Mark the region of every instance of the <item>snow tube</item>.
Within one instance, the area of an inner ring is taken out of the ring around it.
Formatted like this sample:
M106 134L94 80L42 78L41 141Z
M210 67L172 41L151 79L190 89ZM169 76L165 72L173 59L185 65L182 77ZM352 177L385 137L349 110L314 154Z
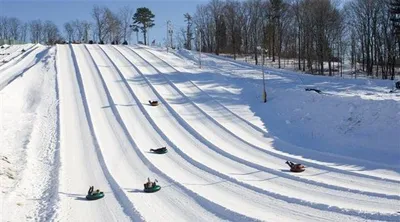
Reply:
M150 105L153 106L157 106L158 105L158 101L151 101L149 100Z
M304 166L300 164L296 164L295 166L291 167L290 171L293 172L302 172L306 169L305 168Z
M321 93L321 90L316 89L312 88L306 88L305 91L314 91L318 93Z
M100 199L104 197L104 193L102 192L98 192L100 193L94 193L89 195L89 193L86 197L86 199L89 200L95 200Z
M165 147L161 147L163 148L154 149L150 149L150 151L158 154L163 154L168 152L167 148Z
M159 191L161 188L159 185L156 185L150 188L144 188L144 192L149 193L151 193Z

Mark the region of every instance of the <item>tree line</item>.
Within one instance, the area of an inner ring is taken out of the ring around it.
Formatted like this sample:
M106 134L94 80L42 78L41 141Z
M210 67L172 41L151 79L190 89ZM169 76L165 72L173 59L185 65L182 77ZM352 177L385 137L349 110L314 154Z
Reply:
M234 59L240 54L245 55L252 54L257 64L259 60L260 52L258 45L265 51L266 55L281 67L281 59L295 59L297 69L322 75L333 75L335 71L339 72L340 67L334 66L343 64L344 60L350 60L353 69L365 71L369 76L380 76L384 79L395 77L395 67L399 65L400 45L400 33L399 29L400 19L400 2L396 0L353 0L343 3L332 0L248 0L244 1L232 0L212 0L205 4L198 5L195 13L188 24L188 31L193 22L197 30L194 44L198 50L200 35L202 44L201 50L207 52L232 54ZM183 32L189 35L183 40L188 41L194 30ZM185 47L189 47L188 42Z
M190 49L194 46L198 51L201 43L201 51L232 54L234 59L239 55L253 55L255 62L259 63L260 47L270 59L281 67L282 59L295 59L296 69L322 75L333 75L341 69L344 61L349 59L353 70L362 70L370 76L380 76L384 79L395 77L395 67L399 65L400 49L400 0L351 0L342 5L340 1L331 0L212 0L208 3L198 5L193 15L187 13L183 16L187 26L181 29L177 36L185 48ZM74 20L67 22L63 25L64 38L59 29L52 21L35 20L25 23L16 18L0 16L0 39L11 39L27 42L29 36L31 42L38 43L54 44L61 41L91 43L91 42L119 44L122 42L126 43L135 31L137 40L139 32L143 33L144 44L148 44L147 37L148 30L154 26L154 14L147 8L137 8L136 12L128 7L124 7L115 12L106 7L94 6L91 11L92 21Z
M58 27L51 21L43 21L39 19L28 22L23 22L17 18L11 17L0 16L0 39L10 40L9 39L18 41L25 42L29 41L35 43L41 42L45 42L50 44L54 44L57 40L58 41L62 38L59 31Z
M133 32L137 33L142 32L144 36L144 40L147 45L146 36L148 29L154 26L154 14L147 8L137 8L136 14L132 8L124 7L115 12L106 7L94 6L91 11L92 21L81 20L77 19L64 23L62 31L64 31L64 37L58 26L51 21L43 21L39 19L24 23L19 18L0 16L0 39L15 40L22 42L44 43L50 45L67 41L78 43L89 43L97 42L102 44L106 43L119 44L129 40Z

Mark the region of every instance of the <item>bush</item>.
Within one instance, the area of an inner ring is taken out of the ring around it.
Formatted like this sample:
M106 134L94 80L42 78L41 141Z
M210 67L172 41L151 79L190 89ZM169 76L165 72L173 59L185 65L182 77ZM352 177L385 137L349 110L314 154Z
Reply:
M98 43L100 44L104 44L104 42L102 40Z
M125 40L123 43L123 45L128 45L128 42Z
M90 39L89 44L93 44L94 43L92 39L91 41Z

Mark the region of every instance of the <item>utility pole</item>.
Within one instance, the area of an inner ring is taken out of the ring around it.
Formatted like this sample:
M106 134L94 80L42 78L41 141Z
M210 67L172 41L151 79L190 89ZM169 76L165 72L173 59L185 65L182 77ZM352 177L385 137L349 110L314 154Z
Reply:
M199 31L200 43L199 56L199 60L200 70L201 68L201 57L202 43L201 30Z
M170 38L170 42L171 46L170 44L171 50L173 47L173 37L172 39L173 32L173 28L171 23L170 26L169 32Z
M169 36L170 24L170 20L168 20L167 23L167 33L166 40L167 54L168 52L168 48L169 40Z
M262 47L258 46L257 49L260 50L261 50L262 62L262 67L263 83L263 102L266 103L267 101L267 97L265 83L264 65L264 49Z
M262 66L263 82L263 102L266 103L267 101L267 96L266 92L265 79L264 64L264 50L262 50Z
M199 66L201 70L201 58L202 42L201 33L201 29L196 28L195 31L196 29L196 33L198 33L197 35L199 39Z
M170 20L168 20L167 23L167 41L166 39L167 52L168 54L168 44L170 44L171 49L173 46L173 41L172 37L173 31L172 25ZM169 36L169 40L168 38Z

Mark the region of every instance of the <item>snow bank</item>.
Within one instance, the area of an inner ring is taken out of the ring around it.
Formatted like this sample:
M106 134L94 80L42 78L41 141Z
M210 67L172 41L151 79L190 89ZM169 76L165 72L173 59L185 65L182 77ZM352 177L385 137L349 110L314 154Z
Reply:
M58 174L58 152L57 103L54 54L56 48L52 48L46 55L38 59L37 63L25 72L23 76L6 87L0 94L3 100L0 114L3 118L0 122L2 131L0 145L0 157L0 178L2 182L0 186L3 203L7 207L7 211L1 212L6 220L23 221L32 219L49 220L52 216L57 198Z
M203 54L202 61L204 68L202 73L198 73L195 78L199 81L213 78L217 83L209 87L207 91L241 116L249 117L253 123L279 139L299 147L297 150L292 147L275 144L274 149L306 158L328 162L338 165L348 166L353 165L355 170L381 171L385 173L400 172L400 136L400 95L388 93L391 88L391 81L385 80L354 80L298 74L293 72L266 67L266 85L268 101L266 104L261 103L262 81L261 67L208 54ZM176 53L187 59L197 61L197 52L181 50ZM322 90L323 94L304 91L308 86ZM342 162L337 162L333 156L341 156ZM385 167L376 170L375 163Z

